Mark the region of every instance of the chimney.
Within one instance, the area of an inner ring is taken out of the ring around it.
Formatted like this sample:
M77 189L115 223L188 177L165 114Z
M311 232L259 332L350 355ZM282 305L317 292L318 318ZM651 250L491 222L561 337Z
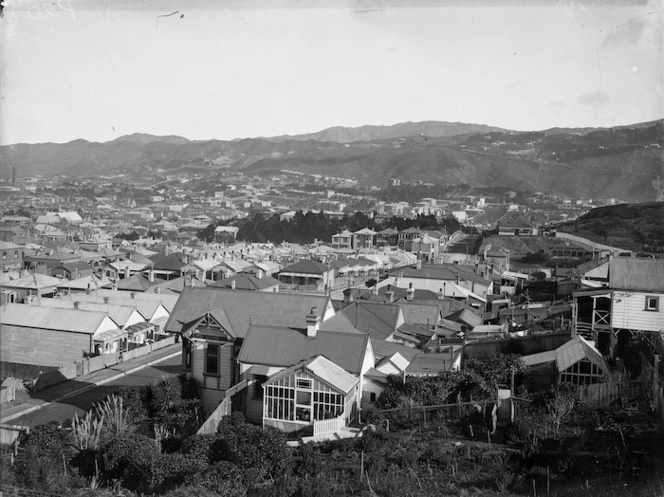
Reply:
M457 273L456 278L456 284L458 285L460 282L460 277Z
M118 289L117 281L114 281L112 285L112 289L113 291L117 291Z
M154 293L159 294L160 294L160 288L156 287L158 288L154 288Z
M442 288L440 288L438 293L438 297L436 297L440 300L444 300L444 296L445 296L444 292Z
M109 298L108 296L104 296L103 299L104 304L108 304L109 302Z
M416 268L417 270L421 270L422 268L422 260L420 259L419 258L416 262Z
M231 289L235 290L236 288L236 280L234 279L232 280L231 281Z
M133 299L135 299L135 292L132 291L130 294L130 298Z
M89 282L87 285L86 293L88 296L91 292L91 285Z
M80 302L76 301L74 302L73 303L73 307L76 311L77 309L78 311L79 307Z
M343 295L344 295L343 301L345 304L349 304L353 302L354 299L353 294L353 290L352 288L348 288L343 291Z
M256 273L256 278L258 279L262 279L263 277L263 271L262 269L258 269L258 271Z
M377 284L371 287L371 294L377 296L378 294L378 288Z
M130 276L130 271L128 266L126 266L125 269L125 278L129 278Z
M149 276L149 280L150 282L154 282L154 267L152 266L150 267Z
M388 284L388 289L385 293L386 299L388 303L392 303L393 301L394 296L394 292L391 290L389 285Z
M412 301L414 298L414 292L413 285L411 282L407 290L406 294L406 298L408 301Z
M319 330L320 324L320 318L318 315L318 307L312 307L309 314L306 316L307 330L307 337L311 338L315 338Z

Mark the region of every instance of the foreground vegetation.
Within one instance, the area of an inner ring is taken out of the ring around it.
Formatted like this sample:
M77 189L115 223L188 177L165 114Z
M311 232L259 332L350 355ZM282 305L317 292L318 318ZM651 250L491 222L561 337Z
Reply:
M361 437L289 447L283 433L249 424L239 412L223 419L214 435L195 435L205 418L194 383L183 377L178 382L165 379L149 387L126 387L96 406L83 419L75 418L71 426L44 425L21 437L16 452L2 454L2 491L21 489L20 495L127 496L141 495L190 496L433 496L536 495L565 496L656 496L664 493L664 436L646 398L631 403L623 402L599 410L577 403L573 386L564 384L533 396L520 391L515 423L493 426L479 410L436 407L454 400L482 405L490 401L497 385L519 376L521 366L517 356L500 356L486 362L470 361L466 370L407 382L392 381L368 419L370 423ZM431 408L423 419L412 415L413 410Z

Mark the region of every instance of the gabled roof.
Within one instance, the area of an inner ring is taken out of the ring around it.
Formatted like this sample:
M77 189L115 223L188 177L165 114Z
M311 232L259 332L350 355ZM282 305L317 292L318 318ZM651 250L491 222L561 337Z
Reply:
M245 337L237 361L243 363L287 367L304 359L320 354L324 355L344 369L353 374L360 374L369 338L364 334L318 331L316 338L308 338L305 331L284 327L252 324Z
M24 304L5 304L0 310L2 324L7 325L63 331L92 334L96 331L107 316L104 312L89 311L50 307L35 306Z
M376 235L376 233L375 231L365 227L353 233L355 235Z
M222 288L208 287L185 287L165 327L166 332L182 332L187 330L186 324L192 322L210 309L223 309L229 318L233 331L237 337L241 338L245 336L251 324L272 325L306 329L306 317L313 307L317 307L319 316L323 316L329 304L329 297L322 295L298 295L282 293L264 292L240 292Z
M467 280L486 285L490 285L491 281L464 269L454 264L423 264L420 270L412 266L396 269L390 272L391 277L397 276L402 272L404 277L429 279L445 281L456 281L457 276L462 280Z
M448 315L444 316L445 319L452 321L458 322L473 327L482 324L482 318L469 310L465 308L454 312Z
M563 372L572 365L584 358L597 365L605 374L609 374L609 369L600 352L589 342L582 337L577 335L556 349L534 354L523 356L522 360L525 366L533 366L555 361L559 372Z
M285 267L281 269L280 273L291 273L314 274L324 274L328 272L328 267L324 264L314 260L306 259Z
M661 292L664 292L664 259L653 259L626 257L615 257L610 259L609 268L609 287L617 289L627 290Z
M402 311L405 322L409 324L425 325L428 324L432 326L436 324L441 317L441 310L439 306L426 304L422 305L406 301L407 302L399 302L398 304Z
M78 310L100 312L107 314L121 327L125 326L132 314L136 311L136 307L132 307L85 301L79 301L74 297L69 299L49 298L42 298L39 303L39 307L46 307L68 309L75 309L75 306L78 305Z
M361 332L367 333L373 338L386 339L392 335L402 323L403 316L398 305L394 304L384 304L362 301L355 301L338 312L343 315L348 319L352 326Z
M306 371L326 383L333 388L346 394L350 393L355 386L359 383L359 379L351 375L342 368L322 355L317 356L303 361L288 368L276 374L267 380L264 384L271 384L298 371Z
M161 303L169 313L173 310L179 298L179 295L169 294L164 294L148 292L140 293L142 292L134 293L132 298L131 293L124 291L105 289L100 289L95 291L95 295L105 297L121 299L127 299L136 300L137 302L144 301L155 301Z

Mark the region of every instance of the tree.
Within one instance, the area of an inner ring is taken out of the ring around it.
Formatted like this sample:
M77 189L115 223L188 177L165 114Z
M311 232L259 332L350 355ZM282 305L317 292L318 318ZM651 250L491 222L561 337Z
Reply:
M559 435L561 425L570 415L576 404L576 388L573 384L563 383L551 389L548 397L545 402L546 412L546 419L552 424L555 436Z

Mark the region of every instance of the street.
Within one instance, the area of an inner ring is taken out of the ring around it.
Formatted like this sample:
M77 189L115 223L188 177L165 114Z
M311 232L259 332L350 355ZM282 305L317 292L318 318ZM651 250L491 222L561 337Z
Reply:
M113 393L120 387L126 385L146 385L158 381L163 375L176 376L181 373L181 358L176 356L122 377L116 380L81 393L58 402L52 403L41 409L12 420L10 424L33 427L53 421L63 422L71 418L76 414L82 415L96 402Z

